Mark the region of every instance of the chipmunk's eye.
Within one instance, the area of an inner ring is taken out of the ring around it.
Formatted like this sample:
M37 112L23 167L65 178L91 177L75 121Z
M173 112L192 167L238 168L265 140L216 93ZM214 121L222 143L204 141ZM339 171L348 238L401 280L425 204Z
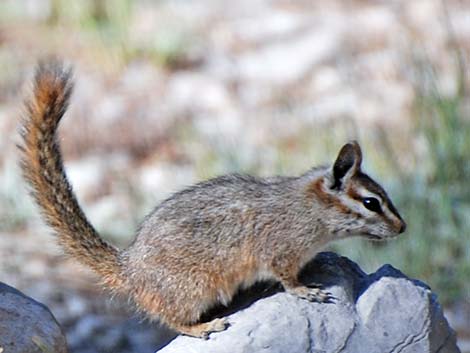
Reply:
M367 198L363 198L362 201L364 206L371 211L378 213L382 213L382 211L379 200L375 199L377 198L369 197L365 197Z

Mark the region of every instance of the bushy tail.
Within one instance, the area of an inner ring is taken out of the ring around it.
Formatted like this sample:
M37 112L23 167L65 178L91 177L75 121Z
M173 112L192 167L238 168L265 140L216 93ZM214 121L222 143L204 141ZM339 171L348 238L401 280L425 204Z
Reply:
M71 77L71 69L65 69L58 61L46 64L40 64L36 71L32 97L26 103L26 113L21 132L24 143L19 147L22 153L21 165L25 178L32 187L32 194L40 208L45 219L57 234L58 240L65 252L89 267L102 276L105 284L116 289L122 285L120 275L121 271L117 249L103 240L88 221L79 205L65 174L59 145L57 139L56 133L59 123L67 108L73 85Z

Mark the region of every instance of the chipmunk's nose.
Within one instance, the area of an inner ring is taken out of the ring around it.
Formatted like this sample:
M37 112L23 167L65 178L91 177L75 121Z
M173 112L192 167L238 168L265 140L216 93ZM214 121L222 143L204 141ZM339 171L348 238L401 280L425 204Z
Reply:
M400 226L399 232L400 234L404 232L405 232L405 231L407 227L406 223L403 221L401 223L401 228Z

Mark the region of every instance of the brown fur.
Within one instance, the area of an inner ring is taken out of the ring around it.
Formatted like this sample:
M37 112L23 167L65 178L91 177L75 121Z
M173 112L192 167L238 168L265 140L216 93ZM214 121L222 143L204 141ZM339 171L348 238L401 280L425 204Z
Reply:
M23 154L22 165L23 172L26 179L32 187L32 193L40 207L45 219L58 235L59 242L68 253L100 274L106 284L111 287L120 287L122 283L117 249L102 240L87 220L78 204L65 175L56 135L56 131L60 120L66 110L72 89L71 72L56 66L47 66L41 65L38 69L36 74L32 98L26 102L26 115L23 126L22 135L24 143L20 147Z
M72 88L70 72L56 63L38 66L32 98L26 103L27 112L23 127L22 166L26 179L32 187L33 195L46 221L54 230L60 244L66 252L101 275L105 285L128 295L135 303L138 309L153 319L158 319L182 333L199 337L207 337L209 333L226 329L225 320L214 320L208 323L198 323L203 313L218 303L228 304L239 288L249 286L258 280L271 278L280 281L288 292L308 300L325 301L329 297L319 289L308 288L299 283L297 276L303 265L329 241L355 235L364 235L382 239L396 235L403 230L404 223L381 187L360 171L362 153L356 141L343 146L333 166L313 169L298 177L271 177L265 179L233 174L205 181L174 194L160 204L145 218L133 242L127 249L119 250L102 240L83 214L65 174L56 135L59 122L67 107ZM359 184L372 189L389 208L390 218L384 219L364 209L360 201L361 195L353 193L354 186Z
M328 207L332 207L337 209L339 211L345 213L350 213L351 211L347 206L340 202L339 198L336 198L331 194L325 191L324 180L322 179L318 179L308 185L307 189L307 193L311 194L312 197L316 198L321 201L321 203Z

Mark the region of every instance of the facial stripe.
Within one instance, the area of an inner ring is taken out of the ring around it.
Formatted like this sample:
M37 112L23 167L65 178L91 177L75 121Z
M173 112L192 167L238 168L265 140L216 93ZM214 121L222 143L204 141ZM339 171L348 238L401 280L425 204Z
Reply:
M379 195L366 188L371 186L374 182L369 177L369 182L366 187L362 182L360 188L350 187L347 191L348 196L356 201L361 202L366 197L372 197L377 198L380 202L382 207L382 212L375 213L382 219L383 222L387 224L394 229L398 230L403 226L403 221L401 217L396 210L393 204L388 197L385 191L377 184L374 184L379 187L371 187L375 191L381 191Z
M355 177L359 184L363 186L365 189L370 191L379 196L383 203L390 211L395 217L402 221L402 218L389 198L387 194L382 187L369 177L367 174L360 172Z
M314 196L321 202L327 206L325 207L333 207L346 214L355 214L360 217L360 214L352 211L349 207L338 200L338 198L330 194L324 190L324 182L323 178L320 178L310 183L307 189L307 194Z
M402 217L398 217L389 209L387 210L387 214L384 218L383 216L385 222L395 229L397 229L397 230L401 228L403 222L401 218Z
M347 193L349 197L358 201L361 201L365 198L374 198L378 199L381 204L383 204L383 201L382 196L378 195L363 187L357 188L353 186L352 186L348 188Z

